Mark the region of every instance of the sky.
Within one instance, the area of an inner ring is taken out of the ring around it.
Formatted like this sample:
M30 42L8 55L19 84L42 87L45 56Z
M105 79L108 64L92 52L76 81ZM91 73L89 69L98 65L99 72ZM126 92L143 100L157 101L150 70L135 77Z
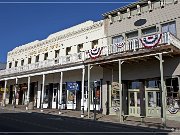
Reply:
M7 56L7 52L11 51L14 48L36 40L42 40L46 38L51 34L84 22L89 20L96 21L103 19L102 14L107 12L121 7L137 1L138 0L63 0L33 0L4 0L0 0L0 62L6 62Z

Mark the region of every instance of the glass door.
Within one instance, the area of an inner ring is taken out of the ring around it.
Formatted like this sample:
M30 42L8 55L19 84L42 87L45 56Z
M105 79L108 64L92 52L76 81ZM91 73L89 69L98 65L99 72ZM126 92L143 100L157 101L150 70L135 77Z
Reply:
M153 90L151 91L146 91L146 116L155 117L160 117L161 113L161 109L160 98L160 92L158 91Z
M129 90L128 92L129 106L129 115L132 116L140 116L140 95L139 90Z

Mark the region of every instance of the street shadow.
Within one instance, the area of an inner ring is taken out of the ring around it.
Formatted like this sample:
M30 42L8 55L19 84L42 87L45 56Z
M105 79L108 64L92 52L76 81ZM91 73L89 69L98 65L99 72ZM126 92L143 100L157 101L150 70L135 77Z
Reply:
M163 127L153 128L147 127L140 125L129 125L121 123L116 123L100 121L96 121L89 119L78 118L65 116L55 115L46 113L30 112L32 113L20 112L12 112L14 113L6 112L8 113L4 112L0 114L0 132L15 133L23 133L32 134L30 133L43 134L59 133L66 134L64 133L75 134L79 134L77 133L84 134L90 133L107 134L137 134L137 135L142 134L159 134L167 135L172 131L165 129L160 129Z

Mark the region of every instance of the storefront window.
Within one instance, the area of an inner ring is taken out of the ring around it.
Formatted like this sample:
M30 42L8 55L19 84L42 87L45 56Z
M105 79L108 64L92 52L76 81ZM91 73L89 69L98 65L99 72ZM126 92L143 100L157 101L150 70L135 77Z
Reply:
M117 82L113 82L112 85L112 91L111 89L112 93L111 95L112 107L114 107L119 106L120 102L119 93L119 83Z
M76 102L76 91L74 90L72 91L68 90L68 103L71 104L71 103L75 104Z
M178 96L179 91L178 93L179 89L178 78L171 78L166 80L167 95L167 105L168 107L171 106L178 108L179 108L180 105L179 100L180 102L179 98L179 94Z

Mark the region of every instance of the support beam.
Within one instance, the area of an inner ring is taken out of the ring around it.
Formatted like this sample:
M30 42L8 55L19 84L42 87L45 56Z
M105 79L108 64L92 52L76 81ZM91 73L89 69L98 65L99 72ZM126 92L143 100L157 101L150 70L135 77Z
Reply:
M163 67L163 63L164 61L162 59L162 54L159 54L160 62L160 67L161 81L162 95L162 108L163 106L162 110L163 108L162 113L163 111L162 119L162 123L165 128L166 125L166 99L165 101L166 97L165 99L166 94L165 93L164 80Z
M81 96L82 94L81 101L82 99L81 106L81 117L84 117L84 84L85 72L85 68L83 68L82 71L82 84L81 82L82 88L81 87L82 91L82 93Z
M5 80L4 88L3 101L3 105L5 108L6 104L6 92L7 84L7 80Z
M59 98L59 114L61 114L62 104L62 96L63 82L63 72L61 72L60 77L60 84L59 82L60 87Z
M162 53L160 53L158 58L158 56L154 56L160 61L160 69L161 83L162 98L162 112L161 110L162 114L162 123L165 128L166 126L166 97L165 99L166 95L164 81L163 68L163 64L164 60L162 58Z
M90 64L88 64L88 118L90 118L90 97L91 93L90 88Z
M28 110L29 100L30 96L29 98L30 94L30 75L28 78L28 83L27 96L27 105L26 110Z
M121 70L121 64L123 63L119 58L119 96L120 100L119 98L120 103L119 106L120 104L119 109L119 119L121 123L122 121L122 80L121 75L122 77Z
M45 74L43 74L42 89L42 93L41 102L41 112L43 112L43 108L44 98L44 94L45 82Z
M15 87L14 100L13 104L13 108L16 108L16 100L17 92L18 82L18 78L16 77Z

